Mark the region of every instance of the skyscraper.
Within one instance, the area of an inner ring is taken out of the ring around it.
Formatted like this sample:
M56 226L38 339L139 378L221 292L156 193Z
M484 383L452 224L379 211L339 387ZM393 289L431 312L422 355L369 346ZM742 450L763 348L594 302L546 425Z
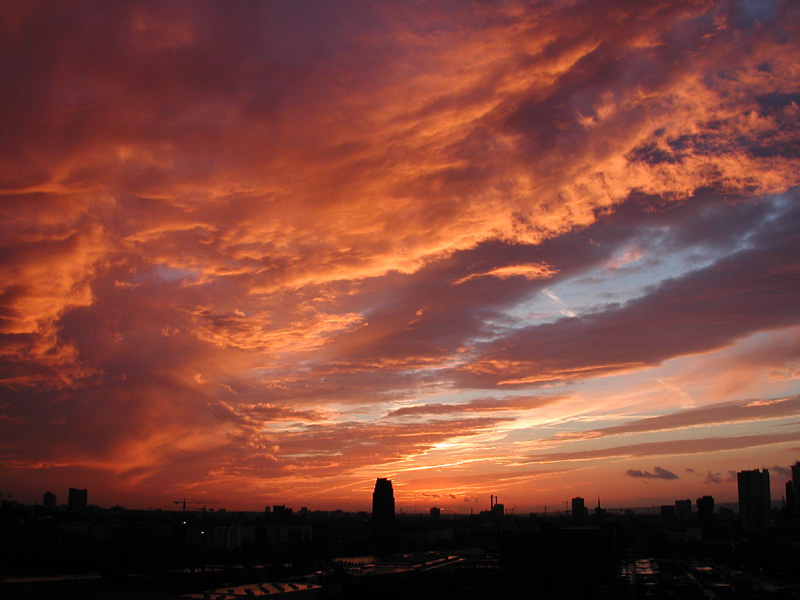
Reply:
M574 523L579 524L583 524L585 519L586 513L585 503L584 498L580 497L576 497L571 500L572 519Z
M86 489L69 488L68 497L68 512L72 514L83 514L86 510L88 497L88 493Z
M771 499L769 473L767 469L760 471L757 469L749 471L742 471L737 474L739 503L739 511L743 531L759 531L767 528L769 513L771 506Z
M792 483L794 502L795 502L794 509L794 514L800 514L800 460L791 467L792 477Z
M376 538L383 539L387 539L391 537L394 529L395 513L395 502L393 494L393 489L391 480L384 478L377 478L373 494L372 513L373 530Z
M714 510L715 502L712 496L707 495L696 500L696 504L698 511L698 517L700 525L704 538L705 539L713 535L714 527Z

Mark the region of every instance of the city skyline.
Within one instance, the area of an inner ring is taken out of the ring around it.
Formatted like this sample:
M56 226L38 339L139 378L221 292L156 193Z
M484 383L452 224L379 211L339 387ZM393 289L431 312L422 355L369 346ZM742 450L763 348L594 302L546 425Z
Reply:
M771 488L768 469L764 469L760 475L758 470L736 472L737 498L735 502L723 502L724 505L738 504L737 511L743 520L750 521L751 503L747 498L753 495L752 478L765 481L766 485L756 484L761 490L755 494L766 499L764 504L759 501L758 510L763 511L761 523L765 523L769 513L776 509L797 510L794 498L783 495L778 499L771 499ZM388 522L393 520L395 514L419 514L440 515L442 509L437 506L426 507L419 505L395 507L392 480L378 476L371 494L371 507L360 506L355 512L365 513L369 512L385 527L391 528ZM556 505L524 505L522 511L516 506L510 507L509 515L540 514L547 517L549 507L551 515L574 514L577 508L581 520L589 518L589 507L582 496L569 499L563 499ZM658 506L603 506L598 495L593 511L605 514L609 509L618 511L636 509L648 511L663 510L665 506L674 506L675 510L691 514L693 503L691 498L677 498L672 502ZM213 499L199 500L189 500L182 498L170 503L176 506L175 511L190 512L213 512L217 509L227 513L228 508ZM59 505L70 514L83 514L90 505L105 510L110 506L99 506L87 503L88 489L69 488L68 503ZM53 510L58 508L57 497L50 489L43 493L41 503L31 503L30 506L39 506ZM481 513L485 507L480 498L477 505L464 509L444 509L446 514L465 516L475 514L476 509ZM276 505L267 501L263 510L267 513L281 511L290 515L295 508L284 504ZM505 512L499 496L490 494L487 514L492 513L496 507L500 507L500 515ZM797 485L796 475L800 470L800 460L789 468L795 476L785 482L786 488ZM300 512L312 511L327 512L343 510L326 506L325 508L302 506ZM149 506L147 510L170 508ZM246 512L260 513L262 509ZM114 508L126 508L117 504Z
M0 431L0 493L37 505L46 491L89 490L89 504L166 508L178 498L221 502L230 510L262 510L264 504L367 511L376 477L391 479L397 507L465 512L485 507L493 494L508 509L533 513L578 497L616 507L659 505L711 495L718 503L737 502L737 472L768 468L772 499L780 499L800 454L800 72L800 7L789 1L576 2L316 4L5 3L0 9Z

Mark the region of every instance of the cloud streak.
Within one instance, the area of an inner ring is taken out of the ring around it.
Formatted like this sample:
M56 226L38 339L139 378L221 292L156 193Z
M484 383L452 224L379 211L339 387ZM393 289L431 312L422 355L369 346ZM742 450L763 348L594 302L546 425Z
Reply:
M671 414L631 421L621 425L578 433L562 434L558 438L565 440L594 438L666 431L713 425L780 419L800 413L800 396L765 401L749 400L719 404L676 412Z
M656 456L678 456L719 452L736 449L755 448L767 445L784 444L789 442L797 435L797 431L778 433L731 437L716 437L693 439L690 445L683 439L654 442L650 442L611 447L607 448L561 452L534 455L528 458L529 462L546 464L550 463L594 460L614 458L636 458Z
M558 401L560 397L516 397L502 399L486 398L473 400L463 404L451 404L429 403L404 407L394 410L387 414L387 417L400 417L449 414L465 412L489 412L525 411L543 407Z

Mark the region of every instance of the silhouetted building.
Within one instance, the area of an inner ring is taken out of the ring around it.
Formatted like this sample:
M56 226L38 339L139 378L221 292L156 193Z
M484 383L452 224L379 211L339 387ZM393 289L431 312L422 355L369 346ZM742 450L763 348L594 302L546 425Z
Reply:
M579 497L574 497L571 501L572 514L573 522L577 524L582 524L585 522L586 512L585 502L583 498Z
M266 536L266 546L276 548L288 546L298 546L312 542L313 538L313 526L309 524L282 522L275 522L267 525Z
M494 521L498 522L502 520L504 516L504 504L498 503L496 496L490 495L490 510L491 516Z
M685 500L676 500L674 504L675 504L675 513L678 518L681 519L690 517L692 512L692 504L690 498Z
M701 498L697 499L696 504L698 511L699 522L704 537L710 536L713 531L714 525L714 506L715 504L713 496L704 496Z
M43 508L50 510L55 510L57 506L57 498L55 494L48 491L44 493L43 500Z
M88 496L88 491L84 489L69 488L68 497L68 512L72 514L82 514L86 511Z
M793 484L793 480L791 480L786 482L785 487L786 507L786 511L789 516L793 516L797 514L796 505L796 500L794 492Z
M769 473L767 469L761 471L757 470L742 471L737 474L739 503L739 513L743 531L760 531L766 529L768 525L769 513L771 506L771 499Z
M385 539L392 537L394 529L395 517L395 502L391 480L384 478L377 478L373 494L372 511L372 518L373 530L376 538Z
M441 511L438 507L432 507L430 510L430 516L432 520L439 520Z
M794 510L795 514L800 515L800 460L791 467L792 477L792 485L794 501Z
M600 498L598 497L597 505L594 512L596 521L599 523L604 520L606 514L606 510L602 508L600 502Z
M271 517L272 521L279 522L288 522L291 518L292 512L293 512L291 508L288 508L284 505L273 505L272 510Z
M254 542L255 538L255 529L252 525L238 524L231 524L229 525L214 525L211 531L211 542L214 548L218 550L228 551L233 550Z
M503 530L500 540L500 559L503 569L501 577L506 577L513 574L521 577L528 587L525 594L518 597L555 598L582 598L593 599L602 597L597 592L599 586L613 581L617 566L617 549L615 529L594 527L570 527L559 529L546 529L535 533L512 529ZM519 596L503 594L501 587L484 596L500 598ZM466 597L485 597L476 595Z

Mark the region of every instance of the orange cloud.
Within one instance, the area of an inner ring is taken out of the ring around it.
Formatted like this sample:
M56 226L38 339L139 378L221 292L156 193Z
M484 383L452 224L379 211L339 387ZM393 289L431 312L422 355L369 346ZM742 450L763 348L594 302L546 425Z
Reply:
M634 377L673 359L717 351L762 332L783 332L781 348L760 349L746 395L731 376L718 392L719 405L672 414L635 414L628 423L572 434L574 439L678 429L712 423L739 423L756 439L769 434L764 422L794 414L797 366L798 272L797 151L800 129L798 14L788 5L762 6L757 15L720 3L612 2L601 11L584 0L542 6L320 5L313 11L289 3L246 6L6 3L0 10L0 365L0 468L14 469L32 495L44 471L81 475L105 490L145 493L184 488L279 493L316 477L345 499L361 492L367 471L390 466L463 465L465 478L499 457L518 456L513 436L546 410L553 425L578 382L598 391L613 378ZM478 389L519 387L516 397L485 397ZM743 396L787 399L769 407L742 403ZM725 373L733 359L715 354L714 372ZM584 407L585 419L600 419L597 407ZM464 479L462 496L477 494Z
M546 264L530 264L524 265L520 264L494 268L484 273L476 273L455 281L451 284L457 285L478 277L496 277L501 279L505 279L509 277L522 276L529 280L534 279L546 278L558 273Z

